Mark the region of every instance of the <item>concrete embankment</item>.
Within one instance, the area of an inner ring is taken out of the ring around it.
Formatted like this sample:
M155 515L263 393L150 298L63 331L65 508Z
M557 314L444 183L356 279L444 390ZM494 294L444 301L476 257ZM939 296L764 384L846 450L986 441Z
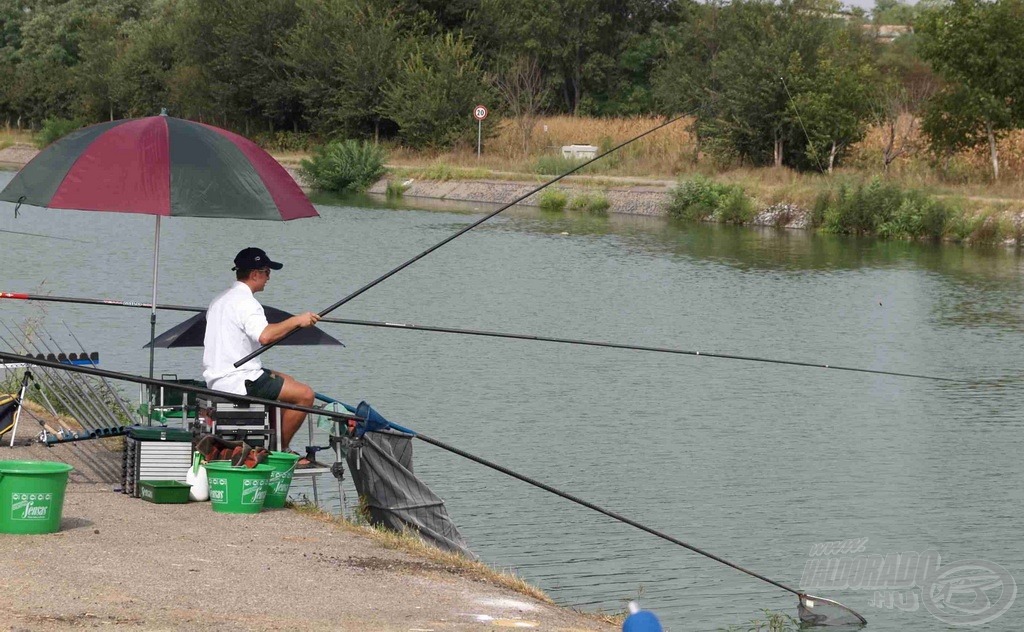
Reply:
M208 502L158 506L113 491L121 467L118 437L46 447L36 444L0 448L0 460L41 460L66 462L76 467L67 490L60 532L46 535L0 535L0 628L12 630L56 630L110 626L133 630L309 630L382 631L473 630L507 628L571 631L614 631L619 627L526 595L437 557L382 546L367 530L294 509L267 510L255 516L214 513ZM27 415L19 425L19 444L27 443L40 427Z
M498 180L462 180L440 181L412 180L402 197L436 199L463 202L478 202L496 204L505 204L525 195L538 186L541 182L529 182ZM585 193L601 193L609 200L609 212L651 216L666 215L665 207L668 200L669 185L661 181L654 181L650 184L596 184L583 180L570 180L566 183L558 183L550 187L566 193L570 198ZM386 194L388 178L384 178L369 189L372 194ZM538 207L540 193L528 196L521 204Z

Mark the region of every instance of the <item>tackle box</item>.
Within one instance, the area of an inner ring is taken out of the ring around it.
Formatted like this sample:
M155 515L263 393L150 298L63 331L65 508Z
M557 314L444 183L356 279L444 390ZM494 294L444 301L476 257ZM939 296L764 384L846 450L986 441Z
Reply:
M161 426L132 426L127 429L122 464L122 492L136 498L140 497L141 491L140 481L174 481L185 483L186 474L192 463L192 445L193 435L189 431Z
M274 435L267 409L264 405L244 402L234 402L220 398L213 397L197 399L199 421L207 427L208 431L225 440L242 441L252 446L272 448Z

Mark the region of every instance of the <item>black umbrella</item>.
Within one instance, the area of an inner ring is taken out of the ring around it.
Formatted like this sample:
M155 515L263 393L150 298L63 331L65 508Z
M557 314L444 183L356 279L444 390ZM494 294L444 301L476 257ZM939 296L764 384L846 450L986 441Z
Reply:
M193 316L181 323L157 336L152 344L159 348L198 347L203 347L206 327L206 311ZM344 345L338 340L315 327L305 327L280 343L287 345L304 345L308 346L323 345ZM274 323L284 321L293 315L282 310L264 305L264 311L269 322ZM149 348L151 344L147 344L143 348Z

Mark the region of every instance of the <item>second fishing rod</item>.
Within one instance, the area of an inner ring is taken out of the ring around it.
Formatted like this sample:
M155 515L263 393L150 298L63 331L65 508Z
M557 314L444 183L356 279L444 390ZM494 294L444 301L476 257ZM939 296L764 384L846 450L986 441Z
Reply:
M959 383L973 383L977 381L913 373L844 366L828 363L768 358L657 346L577 339L529 334L524 334L394 322L335 318L322 318L319 322L358 326L497 338L638 351L723 359L850 372ZM0 299L10 299L104 306L150 309L151 304L118 300L39 295L23 293L0 292ZM206 311L203 307L164 304L158 304L156 309L198 313Z
M686 117L686 114L681 114L625 141L585 162L538 186L487 215L468 225L359 288L319 313L321 318L421 259L473 229L533 195L612 153ZM264 345L233 364L237 368L273 347L297 332L300 328L296 327L275 342Z

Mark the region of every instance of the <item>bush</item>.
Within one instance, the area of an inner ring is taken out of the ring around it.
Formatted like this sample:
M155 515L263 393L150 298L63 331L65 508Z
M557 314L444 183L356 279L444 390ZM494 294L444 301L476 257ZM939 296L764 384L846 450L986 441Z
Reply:
M403 197L405 191L409 189L409 185L399 182L391 180L388 180L385 193L387 198L399 198Z
M603 215L607 213L610 203L605 195L598 193L584 193L573 198L570 204L570 210L577 211L598 215Z
M562 191L555 189L547 189L539 196L538 204L542 211L551 212L561 212L565 209L568 199L567 195Z
M872 234L887 238L920 238L941 239L952 231L958 238L965 238L975 230L967 225L952 226L951 221L956 213L954 208L919 191L903 191L897 186L875 179L866 185L861 184L852 189L844 185L840 187L835 195L824 193L818 196L812 216L813 223L826 232L845 234Z
M85 126L86 122L79 119L73 119L49 118L45 120L41 129L36 135L34 140L38 148L42 149L55 141L72 132Z
M330 143L314 150L312 159L301 161L300 173L314 188L326 191L341 193L362 192L383 176L386 171L384 167L386 152L380 147L367 142L359 142L351 140Z
M717 183L703 176L697 176L671 190L668 211L670 216L677 219L701 221L715 216L723 221L748 221L755 215L753 206L740 187Z
M714 217L719 221L727 223L744 224L751 221L756 216L756 210L753 203L740 187L730 187L728 191L720 197L718 207L715 212Z

